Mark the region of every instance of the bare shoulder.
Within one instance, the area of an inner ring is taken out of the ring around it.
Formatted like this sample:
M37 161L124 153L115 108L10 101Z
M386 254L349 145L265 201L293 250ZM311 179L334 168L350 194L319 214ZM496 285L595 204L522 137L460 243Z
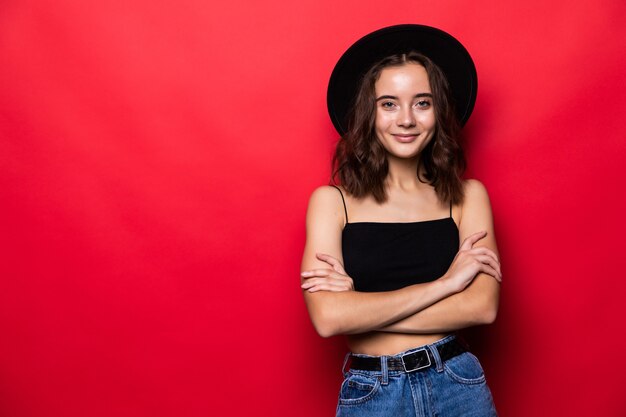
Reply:
M327 221L336 222L342 226L343 226L344 216L342 195L341 195L339 190L333 186L327 185L317 187L311 194L308 205L307 218L315 217L316 218L322 218Z
M326 185L316 188L312 193L310 198L306 216L306 239L302 263L302 270L308 270L316 268L328 268L327 264L316 258L316 253L325 253L343 262L341 247L342 231L344 220L343 204L341 199L341 195L335 187Z
M464 190L465 196L467 202L476 202L476 200L482 201L486 200L488 203L489 199L488 193L486 188L482 182L476 179L468 179L463 181Z
M326 203L331 202L337 200L341 201L341 197L339 191L335 186L327 185L323 185L316 188L311 194L310 201Z
M471 234L484 230L488 232L488 238L484 239L485 242L490 241L493 236L493 220L489 196L486 188L479 180L473 179L464 180L464 188L465 196L461 211L460 225L459 229L461 233L461 238L465 238ZM493 244L495 247L495 240Z

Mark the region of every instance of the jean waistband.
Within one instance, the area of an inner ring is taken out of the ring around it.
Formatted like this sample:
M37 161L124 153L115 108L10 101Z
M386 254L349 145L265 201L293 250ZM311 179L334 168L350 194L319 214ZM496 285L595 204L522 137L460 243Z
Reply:
M427 369L433 366L441 366L442 363L469 350L467 343L454 335L450 335L433 343L413 348L395 355L389 356L375 356L360 354L349 353L346 356L342 370L345 375L345 369L346 365L350 360L350 369L379 372L395 371L408 372L418 371Z

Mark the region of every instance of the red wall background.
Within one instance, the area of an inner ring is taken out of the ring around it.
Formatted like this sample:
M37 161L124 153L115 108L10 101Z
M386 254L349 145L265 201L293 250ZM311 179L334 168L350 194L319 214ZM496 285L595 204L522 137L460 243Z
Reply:
M0 275L0 416L200 416L215 415L326 416L334 414L344 348L341 338L321 339L313 331L299 291L299 269L304 240L304 217L310 191L328 181L330 156L337 138L325 109L325 86L337 57L357 38L384 25L419 22L439 27L458 37L473 54L480 77L476 110L467 127L469 176L480 179L490 190L504 274L501 310L496 324L466 333L482 361L501 416L626 416L624 389L624 249L626 199L623 191L626 148L623 119L626 108L626 4L622 0L493 2L488 0L384 3L370 0L235 1L216 4L196 0L87 2L66 0L6 0L0 6L0 225L2 268Z

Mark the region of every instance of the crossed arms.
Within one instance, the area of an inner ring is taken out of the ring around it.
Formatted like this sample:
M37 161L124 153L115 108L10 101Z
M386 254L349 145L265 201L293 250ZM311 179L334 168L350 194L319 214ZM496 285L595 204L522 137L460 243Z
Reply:
M310 198L306 221L307 235L301 268L305 301L313 324L317 332L324 337L340 334L354 334L375 331L424 334L446 332L494 321L497 314L501 276L489 199L484 186L476 180L467 180L465 184L465 198L459 223L459 232L462 243L458 253L446 274L433 282L412 285L395 291L368 293L354 291L351 278L345 273L341 251L341 235L343 223L343 206L336 189L326 186L320 187L314 191Z

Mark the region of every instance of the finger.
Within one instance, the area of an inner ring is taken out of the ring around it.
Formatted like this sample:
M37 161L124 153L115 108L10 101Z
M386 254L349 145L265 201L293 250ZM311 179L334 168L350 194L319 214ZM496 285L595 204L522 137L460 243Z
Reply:
M337 259L329 255L323 254L318 254L317 257L321 260L330 264L333 268L336 271L343 274L346 274L345 270L341 262Z
M301 284L301 287L304 288L310 288L316 285L324 284L327 279L325 278L312 278L310 279L309 279L305 282Z
M460 250L467 250L471 249L474 243L483 238L487 235L487 232L483 230L475 233L467 237L463 242L460 248Z
M500 264L497 262L491 257L487 255L479 255L475 258L477 259L484 264L487 264L497 271L500 277L501 277L501 273Z
M326 270L326 271L320 274L311 276L312 277L304 277L307 281L311 279L312 278L317 278L329 280L344 280L348 279L351 280L351 278L343 274L341 274L333 270Z
M308 278L316 276L327 276L335 271L331 270L333 269L318 268L320 269L315 269L301 272L301 276L304 278Z
M485 255L489 256L493 259L498 263L500 262L498 257L496 253L490 249L485 247L479 247L477 248L473 248L469 251L467 252L471 253L475 255Z
M479 246L481 247L472 248L471 251L483 252L488 253L495 258L498 259L498 255L493 250L489 248L484 246Z
M337 273L333 271L327 276L322 277L318 276L307 277L305 281L306 283L310 283L314 284L320 282L329 282L335 284L346 283L345 285L353 286L353 281L351 277Z
M483 264L481 268L481 270L487 274L492 276L499 282L501 282L501 275L493 268L487 264Z
M326 290L335 292L348 291L352 290L353 289L344 283L338 284L329 283L325 283L327 284L322 284L326 289Z
M501 265L499 261L495 255L493 254L487 253L483 253L485 254L480 254L474 255L475 257L481 261L481 262L490 264L492 267L500 272Z
M312 293L315 292L324 291L339 292L348 291L351 289L346 287L333 285L327 283L325 284L320 284L312 287L307 290L307 291Z
M484 264L487 264L499 272L500 272L500 263L491 256L487 254L483 254L479 255L476 255L475 258Z
M338 272L345 274L345 271L343 266L341 262L336 258L330 255L320 253L316 253L316 257L321 260L331 265Z
M307 282L302 283L300 287L310 287L321 284L329 283L332 285L350 285L350 282L348 280L329 277L313 277L315 278L310 278L305 281Z

